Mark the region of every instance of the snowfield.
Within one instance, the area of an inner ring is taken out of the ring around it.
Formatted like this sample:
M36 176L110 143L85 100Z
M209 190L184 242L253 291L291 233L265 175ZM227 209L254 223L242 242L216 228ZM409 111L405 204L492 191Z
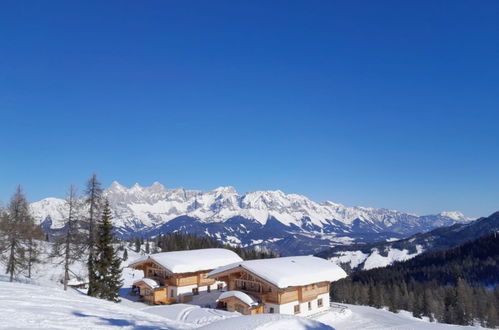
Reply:
M430 322L426 319L422 319L414 318L410 312L402 311L396 314L385 310L381 310L366 306L348 305L343 305L349 308L343 311L332 312L316 317L316 320L332 326L338 330L371 329L397 329L438 330L442 329L449 330L461 330L484 329L480 327L462 326Z
M289 315L267 314L262 314L258 315L254 315L227 319L210 324L201 328L203 330L219 330L223 329L252 330L252 329L283 330L333 330L333 328L325 324L312 319L300 318Z
M338 264L349 264L352 269L359 267L363 270L368 270L381 267L385 267L397 262L408 260L422 253L423 249L421 245L416 245L417 253L410 254L408 250L401 250L394 248L389 248L387 251L386 256L383 256L377 248L373 248L369 253L364 253L360 250L354 251L344 251L338 252L338 256L333 257L329 259L332 262Z
M0 327L4 329L108 329L112 328L133 329L188 329L193 328L189 324L175 321L110 302L86 296L76 291L72 290L66 292L60 289L19 283L0 282Z
M475 328L434 323L414 318L407 311L397 314L364 306L345 305L349 308L336 308L311 318L304 318L287 315L268 314L248 316L186 304L178 304L167 306L148 306L144 304L131 302L115 303L89 297L75 290L64 291L58 288L14 282L6 282L7 278L3 275L0 279L0 329L141 329L145 330L160 329L213 329L220 330L227 329L306 330L316 329L325 330L336 329L340 330L361 329L399 329L438 330L442 329L457 330Z

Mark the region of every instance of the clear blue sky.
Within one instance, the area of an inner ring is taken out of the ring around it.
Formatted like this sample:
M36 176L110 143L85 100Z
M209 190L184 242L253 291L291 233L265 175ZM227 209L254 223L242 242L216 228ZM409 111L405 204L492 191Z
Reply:
M274 189L303 194L317 201L330 200L350 205L384 207L423 214L459 209L469 216L483 216L499 209L499 1L80 1L13 1L0 3L0 200L7 202L17 183L21 183L32 201L49 196L63 197L69 183L81 185L94 170L107 187L114 179L124 184L162 182L165 186L204 190L231 184L241 193L259 189Z

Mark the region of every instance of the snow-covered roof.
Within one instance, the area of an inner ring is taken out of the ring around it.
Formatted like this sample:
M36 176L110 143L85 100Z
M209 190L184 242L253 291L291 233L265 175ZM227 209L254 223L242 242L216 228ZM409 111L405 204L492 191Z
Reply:
M242 259L234 252L226 249L216 248L211 248L209 249L203 249L178 251L164 252L150 255L148 258L141 258L138 260L131 263L133 265L149 259L162 266L173 273L184 273L195 272L205 270L210 270L233 263L242 262Z
M159 283L156 281L150 278L143 278L143 279L136 281L133 283L134 285L140 282L143 282L151 288L154 289L160 287Z
M288 257L265 259L251 260L235 263L221 267L210 272L207 276L213 276L234 268L241 267L247 270L279 288L285 288L291 286L299 286L326 281L335 281L348 276L343 269L330 261L321 258L310 256L295 256Z
M217 301L231 297L233 297L237 298L244 303L251 307L259 305L259 303L256 298L253 297L247 294L240 291L228 291L222 293L217 300Z

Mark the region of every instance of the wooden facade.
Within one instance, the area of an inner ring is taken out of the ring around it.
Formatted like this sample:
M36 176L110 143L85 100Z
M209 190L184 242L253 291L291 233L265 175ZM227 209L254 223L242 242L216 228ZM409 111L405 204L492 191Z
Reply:
M152 260L148 260L135 266L131 265L134 269L143 270L145 277L153 279L157 281L160 285L165 286L187 286L191 285L204 286L215 284L216 280L207 277L207 274L212 270L205 270L197 272L176 274L172 273L160 265L156 263Z
M170 304L176 302L187 302L192 300L192 296L181 296L176 293L179 288L193 286L192 294L199 294L199 287L207 286L209 291L209 287L218 282L214 279L208 278L207 275L211 270L205 270L196 272L175 274L152 260L149 259L131 266L132 268L143 271L146 278L150 278L157 282L160 286L159 288L150 288L145 282L136 282L135 286L139 288L141 296L146 303L155 304ZM220 285L218 290L221 290Z
M264 312L263 308L264 308L263 304L261 304L257 306L249 306L245 303L240 300L236 297L229 297L227 298L219 300L225 305L225 309L230 312L238 312L244 315L250 315L261 314Z
M143 301L149 304L170 304L176 301L174 299L169 298L167 292L167 288L163 287L157 288L151 288L148 284L143 281L140 281L133 284L139 289L139 293Z

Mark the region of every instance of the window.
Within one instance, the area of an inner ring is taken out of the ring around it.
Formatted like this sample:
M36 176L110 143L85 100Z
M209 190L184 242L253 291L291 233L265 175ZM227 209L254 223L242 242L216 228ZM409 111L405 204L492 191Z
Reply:
M170 294L170 298L173 298L174 296L174 291L175 290L171 289Z
M194 288L193 287L192 292L194 295L198 295L199 293L199 289L198 288Z
M269 313L274 313L274 309L275 308L271 307L270 306Z
M323 307L323 299L321 298L319 299L318 299L317 303L318 301L318 307Z
M300 305L298 304L299 305L295 305L294 308L294 314L299 314L300 312Z
M145 294L146 296L150 296L151 295L151 291L149 289L145 289Z
M308 310L311 311L312 309L312 303L310 302L308 302Z

